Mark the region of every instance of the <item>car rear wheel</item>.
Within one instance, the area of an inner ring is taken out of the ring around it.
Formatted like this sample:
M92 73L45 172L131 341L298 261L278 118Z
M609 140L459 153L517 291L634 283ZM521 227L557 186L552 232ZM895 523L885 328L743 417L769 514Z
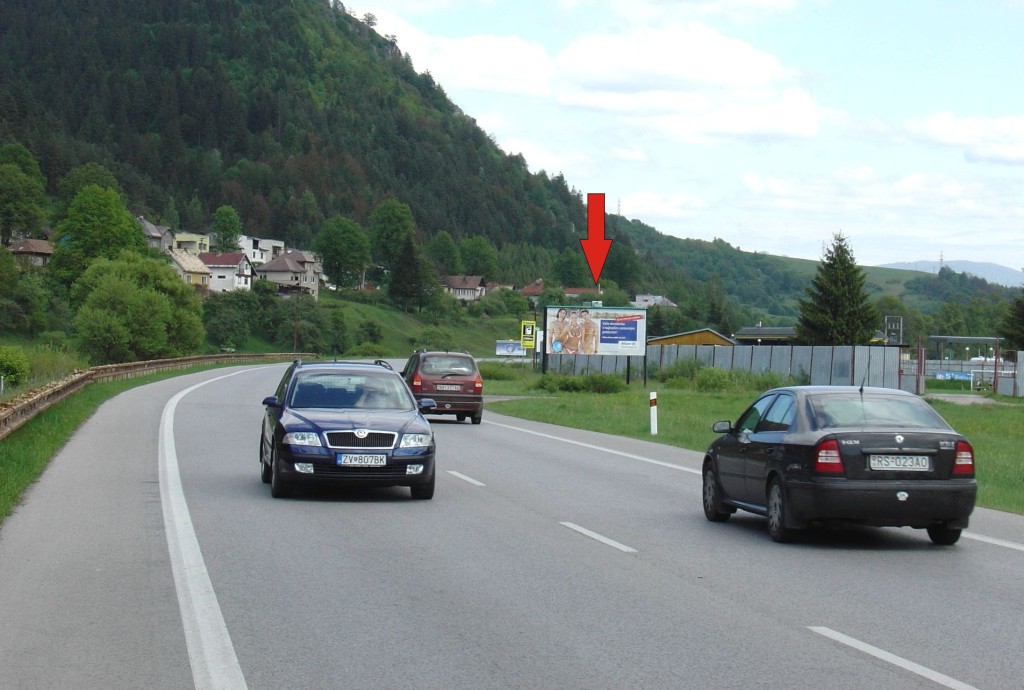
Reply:
M712 465L709 461L704 467L703 476L703 502L704 514L709 521L716 522L723 522L729 519L731 513L723 509L719 497L717 483Z
M280 463L275 448L271 445L271 479L270 483L271 487L271 495L275 498L283 498L291 495L291 488L283 477L281 472Z
M425 500L429 500L433 498L435 487L435 476L433 473L428 483L421 485L415 485L410 487L411 495L412 499Z
M786 527L786 504L784 492L778 479L773 479L768 490L767 512L768 530L771 537L775 542L784 543L790 541L793 536L793 529Z
M927 530L929 537L934 544L945 546L954 544L959 540L962 530L959 528L951 528L945 523L928 525Z
M482 412L480 412L472 416L471 420L472 424L478 425L481 423L482 419Z
M457 413L456 418L458 422L464 422L466 418L466 414L458 414Z

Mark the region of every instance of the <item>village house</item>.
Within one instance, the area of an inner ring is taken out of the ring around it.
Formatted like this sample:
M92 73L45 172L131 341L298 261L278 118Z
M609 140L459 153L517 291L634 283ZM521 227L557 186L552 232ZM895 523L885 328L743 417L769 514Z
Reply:
M277 284L279 292L289 293L304 292L309 294L318 300L321 277L321 271L319 263L311 253L287 248L281 255L266 263L255 267L256 275Z
M255 269L249 258L244 252L212 253L201 253L198 258L210 269L211 275L209 286L210 292L224 292L236 290L250 290L255 279Z
M208 291L211 275L211 271L198 257L186 251L178 249L169 249L165 251L170 258L172 265L185 283L194 286L197 292L204 294Z
M49 241L37 239L20 239L12 242L9 248L10 252L19 263L28 264L39 266L45 266L49 261L53 253L53 246Z
M284 241L258 238L246 235L240 235L238 242L239 248L246 254L253 265L258 266L274 259L286 251Z
M470 302L479 301L486 294L486 290L482 276L461 276L443 276L442 281L444 290L465 305Z
M644 294L637 294L631 305L640 308L647 308L655 306L664 307L678 307L678 305L662 295Z
M202 253L206 253L210 252L210 239L208 235L197 233L182 232L174 234L172 248L176 250L182 250L196 256Z
M174 247L174 235L169 227L154 224L141 216L136 217L140 224L148 246L163 251Z

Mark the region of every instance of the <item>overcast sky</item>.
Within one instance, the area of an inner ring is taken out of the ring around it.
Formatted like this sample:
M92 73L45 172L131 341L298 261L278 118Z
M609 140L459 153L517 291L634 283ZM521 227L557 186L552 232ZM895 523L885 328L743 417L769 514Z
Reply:
M862 266L905 261L980 260L1015 268L1024 267L1024 0L370 0L344 4L357 18L373 12L379 33L393 36L419 72L429 71L450 97L508 153L522 153L533 172L561 173L579 193L606 193L606 208L671 235L709 240L720 238L743 250L817 260L835 232L843 232Z

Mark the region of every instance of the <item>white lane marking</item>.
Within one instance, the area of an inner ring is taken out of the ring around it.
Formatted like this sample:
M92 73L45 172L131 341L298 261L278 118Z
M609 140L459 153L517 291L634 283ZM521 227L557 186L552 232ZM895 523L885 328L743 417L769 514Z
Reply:
M243 690L247 687L199 546L182 488L173 430L174 414L179 401L193 391L205 385L252 370L248 369L221 376L192 386L174 395L163 409L159 433L159 473L164 522L173 574L195 686L198 690L214 689Z
M554 435L496 422L484 419L484 423L561 442L628 458L659 466L690 473L700 476L702 471L674 464L656 460L642 456L609 449L595 445L571 440ZM1024 551L1024 544L1007 541L964 531L961 536L979 541L1020 551Z
M637 553L636 549L634 549L597 533L570 522L560 522L560 524L586 536L626 553Z
M936 683L955 690L977 690L975 687L962 682L930 669L838 632L826 627L808 626L812 631L865 653L921 676Z
M981 535L970 532L964 531L962 537L971 539L1024 552L1024 544L1018 543Z
M462 480L479 487L487 486L485 484L469 477L458 472L449 470L448 473Z
M700 476L702 471L674 464L656 460L643 456L609 449L595 445L567 439L554 435L490 421L483 420L488 424L557 441L628 458L651 464L694 474Z

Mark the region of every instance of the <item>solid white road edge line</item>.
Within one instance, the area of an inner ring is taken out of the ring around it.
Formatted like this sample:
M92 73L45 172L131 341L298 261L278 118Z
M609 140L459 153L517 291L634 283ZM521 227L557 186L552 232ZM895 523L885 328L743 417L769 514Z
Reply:
M981 535L966 531L964 531L961 536L967 538L999 546L1024 552L1024 544L1017 543L996 538Z
M637 550L601 535L570 522L560 522L560 524L577 532L626 553L636 553Z
M702 471L645 457L639 455L612 450L599 446L567 439L553 435L495 422L488 420L483 420L488 424L557 441L628 458L651 464L694 474L700 476Z
M486 486L485 484L469 477L456 471L448 470L447 472L453 476L458 478L475 486L482 487Z
M977 690L977 688L930 669L843 634L826 627L814 626L808 626L810 630L826 637L909 671L941 685L956 690Z
M174 414L179 401L193 391L203 386L245 372L249 369L222 376L191 386L172 397L164 408L159 428L159 478L165 530L177 595L195 686L199 690L215 689L243 690L247 687L201 552L182 489L173 430Z

